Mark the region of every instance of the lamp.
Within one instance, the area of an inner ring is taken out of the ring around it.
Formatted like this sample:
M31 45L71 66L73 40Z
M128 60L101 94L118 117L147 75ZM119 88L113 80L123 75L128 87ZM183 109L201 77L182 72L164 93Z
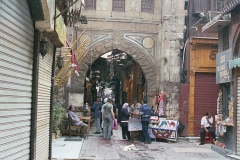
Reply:
M63 58L60 54L57 59L57 65L60 70L63 66Z
M83 24L88 24L87 17L83 15L81 15L81 18L77 21L79 21Z
M40 42L40 52L43 58L45 55L46 55L48 46L48 42L46 37L44 34L44 36Z

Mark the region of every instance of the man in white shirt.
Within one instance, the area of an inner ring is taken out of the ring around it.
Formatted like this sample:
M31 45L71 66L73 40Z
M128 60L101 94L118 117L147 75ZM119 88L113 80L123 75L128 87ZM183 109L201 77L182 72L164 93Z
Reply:
M206 111L206 116L202 117L201 122L201 128L200 133L201 141L199 145L204 145L204 137L206 132L210 132L210 133L212 136L214 142L216 139L215 132L213 128L212 129L213 119L211 116L211 113L207 112Z
M138 103L136 98L133 98L133 103L130 107L130 113L132 118L140 118L139 113L140 115L140 109L142 105L139 103Z

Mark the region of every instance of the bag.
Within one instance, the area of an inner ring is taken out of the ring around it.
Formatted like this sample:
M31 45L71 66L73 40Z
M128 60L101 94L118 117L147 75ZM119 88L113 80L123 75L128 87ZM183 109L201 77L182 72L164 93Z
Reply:
M117 119L113 119L112 124L112 130L118 130L118 124Z
M181 132L184 130L185 126L186 125L183 125L179 120L178 129L178 130L176 131Z

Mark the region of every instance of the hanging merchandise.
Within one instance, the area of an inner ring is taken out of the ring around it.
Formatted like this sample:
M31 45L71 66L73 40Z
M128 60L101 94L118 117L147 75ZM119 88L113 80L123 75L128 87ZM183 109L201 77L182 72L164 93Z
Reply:
M162 93L160 93L158 98L159 104L159 109L158 107L159 112L159 116L164 116L165 114L165 110L164 97L163 91L160 92Z

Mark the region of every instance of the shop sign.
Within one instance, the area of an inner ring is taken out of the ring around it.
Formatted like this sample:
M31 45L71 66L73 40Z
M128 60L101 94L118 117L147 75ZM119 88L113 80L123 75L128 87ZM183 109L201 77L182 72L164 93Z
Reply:
M60 42L64 45L66 41L66 27L63 20L62 16L58 16L60 17L56 18L55 23L55 30L58 36ZM56 7L56 15L59 15L60 13L60 12Z
M228 65L230 69L238 67L240 67L240 58L236 58L238 59L230 60L228 63Z
M217 84L222 83L230 82L231 80L231 71L228 66L228 61L232 59L232 56L231 49L227 49L229 50L226 50L217 54L216 57L216 82Z

